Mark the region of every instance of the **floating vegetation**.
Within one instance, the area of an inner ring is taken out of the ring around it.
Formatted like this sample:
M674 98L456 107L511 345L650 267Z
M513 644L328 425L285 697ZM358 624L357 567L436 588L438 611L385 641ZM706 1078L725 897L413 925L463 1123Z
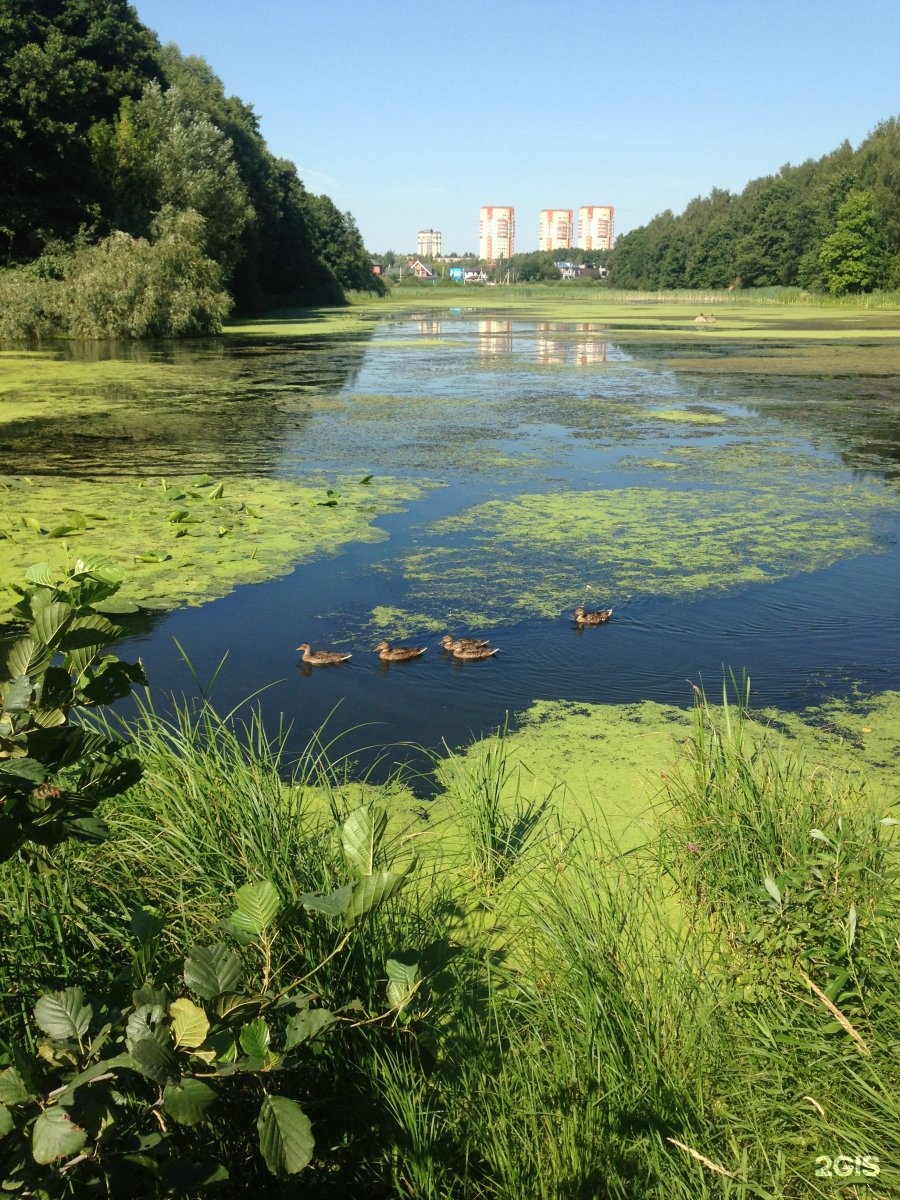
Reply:
M720 413L706 412L693 409L670 409L668 410L651 410L648 415L658 420L696 424L715 425L725 424L729 418Z
M517 729L504 735L509 770L504 783L504 801L533 801L549 796L564 825L605 830L622 849L645 843L667 813L666 778L675 768L693 731L692 708L646 702L620 705L541 700L517 716ZM838 791L848 778L864 785L888 807L895 797L895 772L900 724L900 693L887 692L847 702L834 700L794 715L767 709L755 712L746 727L749 739L803 759L810 778L833 778ZM438 778L446 792L434 801L433 816L439 817L453 797L455 775L446 763L438 765ZM473 764L495 752L499 733L475 742L459 755Z
M552 494L522 494L481 504L430 525L427 544L407 555L403 563L413 600L449 610L472 606L473 596L484 597L482 620L494 622L536 616L554 619L580 598L580 580L592 579L605 597L640 593L683 597L782 578L820 569L841 559L884 549L876 530L876 518L891 509L893 501L886 489L817 476L814 489L785 490L745 481L683 490L637 487Z
M8 613L16 598L9 581L17 579L32 562L42 560L61 568L71 556L101 555L123 568L128 583L121 594L145 608L164 608L197 603L228 593L236 584L254 582L289 572L298 563L338 551L345 543L386 540L388 535L373 524L378 514L395 511L419 497L422 489L411 483L384 478L339 480L337 488L306 486L282 480L218 481L202 476L186 483L169 480L82 480L18 477L0 478L0 615Z

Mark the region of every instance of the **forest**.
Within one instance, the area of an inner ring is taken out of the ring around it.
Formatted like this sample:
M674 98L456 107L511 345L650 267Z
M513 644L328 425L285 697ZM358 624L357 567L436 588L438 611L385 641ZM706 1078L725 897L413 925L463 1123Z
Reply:
M252 106L230 95L203 58L184 56L174 44L163 46L124 0L0 0L0 179L0 337L27 337L52 334L95 337L189 335L214 331L231 308L247 313L299 305L343 303L345 289L382 291L352 215L340 212L328 196L308 193L291 161L276 158L268 149Z
M619 238L610 259L610 282L618 288L751 288L792 286L837 295L900 287L900 121L895 117L880 123L855 151L848 142L818 160L783 166L776 174L751 181L740 194L715 188L708 196L693 199L679 216L668 210Z

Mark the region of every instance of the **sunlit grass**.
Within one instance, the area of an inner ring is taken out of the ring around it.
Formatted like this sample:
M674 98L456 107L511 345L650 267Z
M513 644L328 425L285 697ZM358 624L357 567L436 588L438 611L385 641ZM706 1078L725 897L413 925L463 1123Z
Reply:
M514 736L499 736L486 753L447 760L448 797L426 821L398 782L379 789L354 778L339 739L322 730L295 764L285 761L283 733L267 734L254 716L221 719L203 702L165 718L147 708L132 730L146 770L142 784L107 808L112 838L98 847L67 845L51 852L38 875L9 863L0 874L0 915L17 948L0 962L4 1014L0 1042L10 1041L40 990L69 981L101 988L127 957L129 913L137 903L152 903L165 912L173 952L200 935L212 938L236 888L251 879L272 878L287 903L341 880L334 822L358 802L379 799L392 810L395 850L418 849L418 876L317 982L327 997L353 990L369 1005L382 1004L386 955L417 951L426 973L405 1021L329 1039L309 1066L319 1158L303 1177L307 1194L435 1197L643 1198L749 1197L794 1200L843 1194L882 1200L898 1187L898 916L897 829L884 800L853 776L805 761L802 750L751 720L740 697L715 707L699 694L688 744L672 746L666 773L667 804L639 847L622 848L611 831L561 805L557 787L526 794ZM334 938L297 910L272 971L280 979L321 955ZM877 1164L878 1174L823 1177L816 1170L840 1157ZM238 1146L246 1132L235 1109L230 1137Z

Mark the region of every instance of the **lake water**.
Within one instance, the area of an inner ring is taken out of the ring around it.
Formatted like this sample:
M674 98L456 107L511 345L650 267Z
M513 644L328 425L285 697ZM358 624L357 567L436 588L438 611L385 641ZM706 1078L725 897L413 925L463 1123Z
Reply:
M214 342L138 351L192 369L195 387L156 394L95 443L84 416L49 442L45 422L21 425L16 462L41 455L44 471L264 475L302 480L392 476L422 484L421 499L377 522L385 537L299 567L289 576L237 589L223 599L147 619L118 653L142 657L158 694L197 692L179 645L201 680L210 680L226 654L211 695L223 712L254 694L272 731L283 718L295 750L324 722L337 747L367 769L383 752L379 776L400 758L422 759L407 746L462 746L542 698L606 704L651 700L689 706L692 680L719 695L724 671L749 672L755 704L793 709L900 686L899 368L859 373L842 362L860 347L805 341L800 362L789 344L636 338L578 322L538 322L460 310L384 320L367 336L300 339L231 336ZM501 652L488 662L459 663L437 647L444 631L487 635ZM303 670L295 646L351 650L351 661L333 669ZM385 665L371 651L379 638L429 647L414 663ZM578 603L615 609L608 625L579 630L570 615Z

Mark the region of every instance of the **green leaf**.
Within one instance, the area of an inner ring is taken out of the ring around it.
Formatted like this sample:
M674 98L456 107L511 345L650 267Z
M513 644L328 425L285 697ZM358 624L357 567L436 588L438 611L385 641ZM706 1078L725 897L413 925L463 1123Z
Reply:
M131 1049L139 1042L148 1038L152 1038L158 1041L164 1041L168 1039L168 1032L166 1028L158 1028L164 1020L166 1012L164 1002L151 1001L138 1004L132 1013L128 1015L125 1034L126 1038L126 1045Z
M100 556L93 556L84 559L80 559L76 561L73 573L76 577L85 576L102 583L114 590L118 588L123 581L124 576L121 569Z
M32 1098L21 1075L14 1067L10 1067L0 1072L0 1102L6 1105L16 1105L25 1103Z
M149 942L161 932L165 924L164 918L157 908L147 905L143 905L133 911L129 925L130 931L143 943Z
M194 1049L205 1041L210 1025L208 1018L204 1010L185 997L174 1001L169 1008L169 1014L172 1019L172 1028L176 1048Z
M235 912L231 914L231 922L237 930L257 937L265 931L275 918L281 903L279 893L273 884L267 880L245 885L238 890L235 897L237 907Z
M198 995L205 999L212 999L222 993L233 989L240 976L241 970L241 959L225 944L217 943L209 946L197 945L191 948L185 960L184 969L184 979L187 986Z
M44 1033L55 1039L81 1039L87 1031L93 1012L92 1007L84 1002L82 989L78 987L69 987L62 991L48 994L40 998L34 1007L34 1018Z
M286 1024L284 1049L288 1051L303 1042L310 1040L323 1030L337 1022L337 1018L329 1009L308 1009L296 1014Z
M363 806L351 812L341 828L341 841L345 855L363 876L371 875L374 871L377 852L387 825L387 811L378 806Z
M11 1132L14 1128L14 1121L12 1115L7 1107L0 1101L0 1138Z
M270 1032L266 1022L262 1017L258 1017L242 1027L239 1034L240 1045L245 1054L252 1058L264 1059L270 1044Z
M43 782L47 776L46 768L41 762L30 758L6 759L0 767L0 779L6 778L17 781L23 781L37 785ZM6 782L3 786L10 786Z
M782 894L776 882L772 877L767 875L763 880L763 885L776 904L781 905L782 901Z
M29 583L46 587L55 588L57 578L55 573L47 562L40 562L27 569L25 573L25 580Z
M134 1043L131 1049L131 1053L141 1073L162 1085L178 1082L180 1075L178 1059L171 1047L161 1043L153 1037L148 1037Z
M217 1097L215 1089L203 1081L191 1077L183 1079L179 1084L170 1084L165 1087L163 1095L163 1108L178 1124L191 1126L203 1122L207 1111Z
M41 1112L34 1124L32 1135L32 1154L35 1161L40 1164L47 1164L59 1158L69 1157L78 1153L86 1143L87 1132L74 1123L64 1109L59 1107L51 1107Z
M134 991L132 995L132 1001L136 1009L142 1006L147 1005L160 1010L160 1017L166 1010L168 999L168 994L165 989L146 983ZM135 917L133 917L131 927L133 932L138 932L134 925Z
M854 905L851 905L848 915L847 922L847 940L848 948L853 946L855 939L857 927L857 913Z
M58 644L72 621L74 610L70 604L57 601L49 605L36 615L31 628L33 633L41 643L49 648L55 648Z
M304 1169L311 1160L314 1149L314 1142L309 1119L297 1103L284 1096L267 1096L263 1100L257 1123L262 1156L270 1172L280 1179L286 1179Z
M126 599L114 598L107 599L95 602L92 606L97 612L114 615L121 614L132 614L140 612L140 607L135 603Z
M392 1007L403 1009L415 993L420 976L419 965L418 961L404 962L399 959L388 959L386 966L386 970L388 978L387 991L388 1000Z
M29 675L20 675L12 683L4 697L2 707L5 713L23 713L28 711L34 699L35 683Z
M346 885L325 896L321 896L313 894L303 894L299 898L305 909L318 912L334 917L343 916L346 912L353 894L353 885Z
M221 1020L231 1020L239 1013L243 1012L248 1013L252 1010L258 1011L269 1004L269 997L259 994L227 992L221 994L215 999L215 1013Z
M40 644L33 637L24 637L14 643L7 658L7 672L10 677L15 678L22 676L32 677L43 672L52 661L53 651Z
M345 915L346 923L350 924L383 903L400 889L406 881L409 871L399 874L384 870L365 877L356 887Z

